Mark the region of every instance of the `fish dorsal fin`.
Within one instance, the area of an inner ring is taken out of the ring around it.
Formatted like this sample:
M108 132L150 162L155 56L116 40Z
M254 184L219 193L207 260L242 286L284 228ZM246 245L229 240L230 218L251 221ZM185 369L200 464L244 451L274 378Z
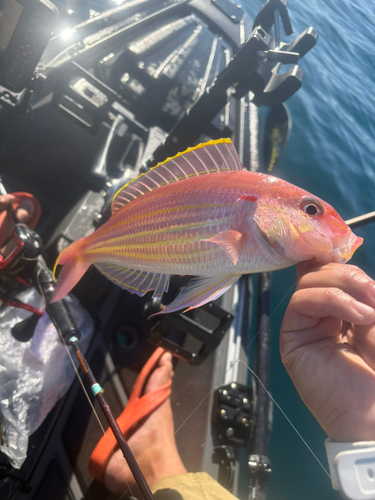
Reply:
M239 159L236 151L230 139L220 139L207 142L186 150L186 151L166 160L155 167L144 173L121 188L114 197L112 204L112 214L127 203L153 190L171 183L190 178L195 176L226 171L242 170L242 166Z

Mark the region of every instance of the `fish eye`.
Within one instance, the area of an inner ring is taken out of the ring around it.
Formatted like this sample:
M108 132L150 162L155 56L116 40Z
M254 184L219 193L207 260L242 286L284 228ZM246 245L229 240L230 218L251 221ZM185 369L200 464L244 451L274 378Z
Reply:
M322 205L319 201L312 198L306 197L304 198L303 198L300 204L300 208L307 214L311 216L319 216L323 215L324 211L324 209Z

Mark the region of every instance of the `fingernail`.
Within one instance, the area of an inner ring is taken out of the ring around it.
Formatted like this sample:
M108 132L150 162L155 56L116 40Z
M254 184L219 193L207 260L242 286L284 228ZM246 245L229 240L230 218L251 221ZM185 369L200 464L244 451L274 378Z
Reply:
M370 289L370 293L375 300L375 283L373 282L372 281Z
M357 301L355 301L353 305L354 305L355 310L360 314L365 317L375 313L375 309L367 305Z

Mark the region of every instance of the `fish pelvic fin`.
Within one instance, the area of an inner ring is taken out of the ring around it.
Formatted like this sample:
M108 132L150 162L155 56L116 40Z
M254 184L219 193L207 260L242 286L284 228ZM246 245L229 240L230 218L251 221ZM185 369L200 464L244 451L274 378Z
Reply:
M210 301L217 299L223 294L240 278L241 274L228 274L224 275L218 275L211 277L202 277L192 279L189 283L179 294L175 300L161 311L153 315L152 316L174 312L184 308L193 309L203 305Z
M238 171L243 169L236 151L230 139L219 139L210 141L187 149L186 151L166 160L147 172L134 179L120 189L113 198L112 207L112 214L129 202L149 192L166 185L200 175L203 175L226 171Z
M163 293L168 291L169 285L169 275L159 273L155 273L139 270L130 269L107 263L105 264L100 263L95 265L101 273L118 286L134 294L141 296L145 295L149 291L154 290L153 298L161 298Z
M84 243L84 238L81 238L62 251L57 260L53 272L53 276L55 276L56 268L59 264L63 266L59 274L57 284L51 300L52 303L61 299L67 295L78 282L80 280L91 264L91 262L84 259L82 252L82 247Z

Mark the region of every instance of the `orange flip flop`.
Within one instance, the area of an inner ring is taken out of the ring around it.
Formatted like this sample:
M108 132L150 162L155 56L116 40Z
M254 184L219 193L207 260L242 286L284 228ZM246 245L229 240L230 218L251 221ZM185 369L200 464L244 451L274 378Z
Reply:
M16 199L10 204L11 208L15 211L23 201L30 200L34 206L34 210L33 214L27 224L30 229L35 229L36 225L39 220L41 213L41 207L37 199L32 195L28 193L24 192L17 192L11 193ZM8 235L9 237L7 224L4 223L7 217L12 217L7 210L0 213L0 245L7 239Z
M136 381L127 406L117 420L117 423L126 439L132 427L148 415L165 401L171 395L171 379L156 390L142 396L145 384L150 374L155 368L160 358L166 351L158 347L146 363L140 373ZM92 476L97 480L102 482L107 465L117 446L117 442L111 429L109 428L99 441L91 455L89 463L89 470Z

